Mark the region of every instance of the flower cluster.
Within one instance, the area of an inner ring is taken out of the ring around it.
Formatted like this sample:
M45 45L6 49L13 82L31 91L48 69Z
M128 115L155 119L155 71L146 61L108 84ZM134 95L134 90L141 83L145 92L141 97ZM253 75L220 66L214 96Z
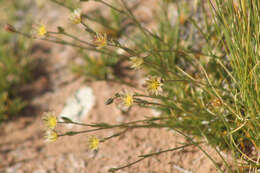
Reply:
M131 57L130 59L131 65L132 63L131 68L136 69L140 69L144 61L143 58L135 57Z
M54 113L46 112L42 119L46 128L45 139L46 142L55 142L59 136L78 134L77 133L71 132L63 134L58 134L56 129L58 121ZM140 103L142 100L138 98L138 95L133 93L124 91L122 93L115 95L115 97L109 99L105 104L110 104L115 100L113 99L119 98L121 107L128 109L135 103ZM42 24L38 24L33 31L33 38L42 38L47 36L51 36L53 34L65 34L63 27L58 27L58 33L48 32L46 25ZM162 83L160 78L154 77L150 77L146 82L146 88L149 93L157 95L162 91ZM109 45L109 41L113 41L110 38L108 41L108 37L106 33L96 33L90 29L90 33L94 35L93 45L98 49ZM137 70L143 67L145 60L144 62L146 56L138 55L136 56L130 56L129 59L132 68ZM78 24L82 23L85 27L86 25L82 21L82 14L80 9L75 9L70 13L69 20L74 24ZM97 137L93 136L88 138L88 145L91 150L98 150L100 141ZM16 32L16 29L12 26L7 24L4 28L9 32ZM63 123L74 123L69 119L63 118ZM88 27L86 27L87 32L88 31ZM146 103L144 100L142 103Z
M57 125L57 118L53 113L47 112L45 114L44 112L44 117L42 119L46 128L46 133L45 138L46 140L44 141L49 142L53 142L57 140L58 136L57 132L54 130Z

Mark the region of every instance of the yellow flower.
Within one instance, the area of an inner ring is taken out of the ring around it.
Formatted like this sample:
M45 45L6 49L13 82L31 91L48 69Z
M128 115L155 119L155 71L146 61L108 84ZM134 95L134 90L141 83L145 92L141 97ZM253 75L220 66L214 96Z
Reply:
M143 62L143 58L133 57L130 58L131 64L132 62L131 68L138 69L140 68L144 61Z
M160 91L161 93L163 84L161 83L161 79L157 77L151 77L147 80L146 81L146 85L148 92L150 92L152 94L158 95L159 93Z
M126 107L128 107L132 106L134 102L133 96L134 95L127 93L122 96L123 98L123 102Z
M82 20L81 15L81 10L79 9L75 9L71 14L69 18L72 22L72 23L76 24L80 24Z
M104 34L100 33L96 33L96 36L94 40L95 45L99 48L101 48L107 45L107 35L105 32Z
M54 129L56 127L57 123L57 117L53 114L49 112L47 114L46 112L43 118L44 123L47 128L50 129Z
M99 139L97 137L93 136L91 136L88 140L89 148L92 150L97 150L99 147Z
M58 136L57 132L53 130L47 130L46 133L45 138L45 142L55 142L57 140Z
M46 26L43 24L39 25L36 29L37 35L41 37L45 36L47 33Z

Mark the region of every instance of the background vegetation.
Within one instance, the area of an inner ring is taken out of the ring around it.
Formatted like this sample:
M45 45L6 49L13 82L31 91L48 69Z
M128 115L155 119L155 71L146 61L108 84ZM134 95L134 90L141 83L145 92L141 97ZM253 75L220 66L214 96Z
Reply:
M32 77L31 72L32 68L32 64L29 53L28 49L30 48L30 42L21 37L6 32L3 27L0 31L0 79L0 122L9 118L15 115L18 115L21 110L25 107L26 103L22 98L19 90L21 86L29 82ZM3 20L13 22L11 21L15 21L22 26L29 24L29 19L23 20L17 13L16 9L25 10L26 6L25 6L20 2L0 1L1 7L1 13ZM3 25L3 23L0 24Z
M247 0L207 1L195 1L192 7L188 1L161 1L160 8L154 15L155 29L151 30L134 15L135 4L130 4L123 0L108 3L102 0L94 0L110 9L110 16L105 16L98 10L87 14L81 13L81 22L76 24L84 26L84 32L88 41L82 39L76 35L72 35L61 27L54 31L48 31L41 39L61 44L72 46L80 50L85 64L75 66L74 71L90 79L113 81L128 85L140 91L131 93L132 100L127 100L128 106L133 104L138 106L156 109L161 112L160 117L131 123L115 125L100 124L84 125L99 130L114 128L130 129L143 127L148 128L165 128L172 129L184 136L188 143L182 146L194 145L203 151L220 172L243 172L256 171L260 168L259 160L260 132L259 107L260 103L259 90L259 30L260 2ZM143 78L147 77L157 79L163 91L156 94L146 92L149 88L137 87L135 74L137 70L131 68L133 56L142 61L140 68L143 73ZM200 143L206 143L214 148L224 163L220 165L200 146ZM56 3L67 8L73 13L74 8L81 5L68 1L51 0ZM105 103L110 104L116 99L129 99L125 93L117 93ZM234 163L229 163L220 151L230 152L233 157ZM98 31L89 25L90 21L103 26L102 31ZM170 7L174 4L177 8L177 16L172 15ZM74 135L81 132L69 132L55 136ZM145 158L162 153L167 151L140 156L141 158ZM102 142L120 135L120 133L100 140ZM125 168L123 167L110 169L111 172ZM77 123L64 118L65 123ZM22 34L27 37L34 38L30 34ZM56 34L62 36L57 39ZM6 94L2 94L4 99ZM176 149L168 149L172 151Z

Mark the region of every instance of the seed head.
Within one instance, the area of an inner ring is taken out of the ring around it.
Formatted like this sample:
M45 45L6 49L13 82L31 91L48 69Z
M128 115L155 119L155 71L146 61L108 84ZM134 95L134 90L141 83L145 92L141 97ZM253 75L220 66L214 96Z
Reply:
M80 24L82 20L81 14L81 10L79 9L74 9L72 13L71 13L69 17L70 21L72 21L73 24Z
M144 61L143 62L143 58L136 57L132 57L130 58L131 64L132 62L131 68L136 69L142 68L141 67L142 65Z

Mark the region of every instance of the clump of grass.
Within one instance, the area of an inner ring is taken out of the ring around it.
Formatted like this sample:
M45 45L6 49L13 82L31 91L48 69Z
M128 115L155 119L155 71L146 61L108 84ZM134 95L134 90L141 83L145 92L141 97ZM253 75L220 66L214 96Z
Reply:
M1 65L0 72L0 120L5 120L11 116L15 115L23 109L26 104L19 96L19 90L18 86L22 85L29 81L31 77L29 63L28 65L28 60L23 51L28 48L24 47L25 42L21 40L15 43L15 47L10 46L10 42L11 36L2 31L0 33L1 40L0 55L0 67ZM16 53L14 49L18 49Z
M40 39L60 44L68 45L81 49L86 65L77 66L77 72L92 79L116 81L133 86L121 72L133 73L141 69L148 78L143 88L138 88L140 92L132 93L128 95L117 93L108 100L105 104L112 104L114 100L121 99L128 107L137 106L158 109L161 113L160 117L113 125L104 123L94 124L81 124L65 118L60 123L70 123L85 126L91 129L77 132L71 131L61 134L51 129L56 135L55 140L59 137L115 128L123 130L111 136L99 140L100 144L113 137L117 137L133 128L167 128L172 129L186 138L188 143L181 147L140 156L139 160L122 167L110 169L111 173L139 162L146 158L166 152L172 151L193 145L199 148L214 164L220 172L242 172L256 170L260 167L259 160L260 133L259 118L259 27L259 2L242 0L238 2L234 0L208 2L198 1L191 9L184 3L169 1L161 1L159 11L155 14L154 21L158 27L151 31L135 16L134 11L138 4L130 5L124 0L120 0L120 3L108 3L102 0L95 0L111 10L111 18L103 17L101 13L85 14L77 14L79 24L85 27L86 33L93 41L85 41L76 36L70 34L61 27L56 31L47 31L44 38ZM214 148L223 162L225 169L221 168L211 156L201 147L200 143L206 143ZM95 22L107 28L102 32L98 33L88 25L88 20ZM219 150L231 151L235 164L228 163ZM176 6L177 17L172 17L170 8ZM72 8L58 1L53 1L67 8L73 12ZM35 38L29 34L16 32L30 38ZM97 53L94 57L89 55L89 51ZM73 42L68 41L64 37L69 37ZM56 39L58 33L62 38ZM199 136L199 140L192 139Z
M27 49L28 51L30 43L23 38L18 37L10 33L15 32L15 28L10 25L5 25L3 29L0 30L0 38L1 36L0 45L0 105L0 122L18 114L25 107L26 103L21 97L19 92L19 88L24 84L31 80L31 72L30 61L31 63ZM16 8L21 7L20 3L9 4L9 2L0 2L1 6L3 6L7 8L4 13L7 17L9 21L13 21L18 19L14 13Z
M229 145L235 151L235 156L242 158L255 167L259 167L259 156L258 156L260 144L260 132L259 97L260 96L259 87L260 82L259 77L259 33L260 35L259 27L260 3L257 1L253 2L244 0L238 1L232 1L230 0L226 2L216 1L216 4L211 4L215 18L214 25L216 30L216 34L219 40L219 45L213 45L216 47L220 47L223 51L225 57L221 57L227 61L217 60L227 74L227 79L230 90L230 94L229 95L231 99L226 103L232 117L232 123L227 124ZM253 152L254 149L257 152Z

